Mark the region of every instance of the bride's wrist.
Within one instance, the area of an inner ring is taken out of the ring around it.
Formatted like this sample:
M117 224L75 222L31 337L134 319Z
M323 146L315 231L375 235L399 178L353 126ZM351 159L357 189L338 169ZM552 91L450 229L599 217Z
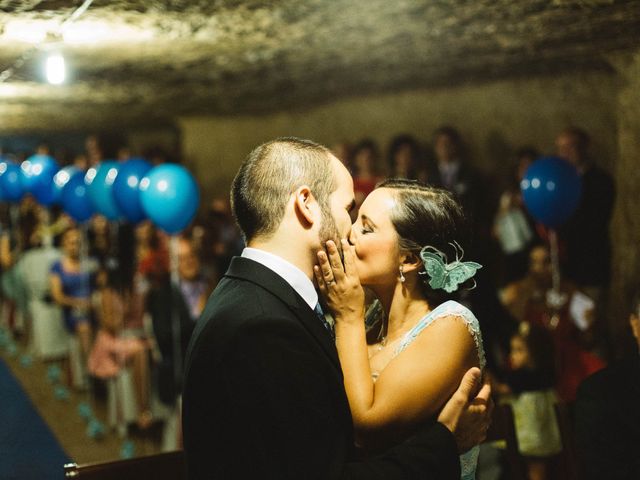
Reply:
M364 314L359 313L355 312L344 312L334 316L336 324L336 328L344 327L357 326L364 325Z

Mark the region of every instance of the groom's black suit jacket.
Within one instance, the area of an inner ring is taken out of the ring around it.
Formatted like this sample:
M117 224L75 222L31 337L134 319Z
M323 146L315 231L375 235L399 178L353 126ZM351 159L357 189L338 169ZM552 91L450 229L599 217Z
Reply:
M359 461L355 459L353 426L336 349L324 325L299 295L277 274L253 260L236 257L209 300L191 339L186 359L186 376L183 394L183 434L189 479L357 479L460 479L459 461L453 435L439 423L432 424L402 444L377 457Z

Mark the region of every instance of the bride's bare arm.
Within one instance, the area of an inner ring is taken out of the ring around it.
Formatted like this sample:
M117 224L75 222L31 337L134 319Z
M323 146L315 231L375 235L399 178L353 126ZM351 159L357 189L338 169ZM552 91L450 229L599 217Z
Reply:
M377 437L379 433L404 431L436 413L457 388L465 372L478 363L474 342L463 319L452 316L440 318L423 331L412 343L383 370L375 383L372 379L365 334L363 315L364 295L355 271L353 255L347 245L344 249L344 272L335 246L329 241L327 246L328 256L322 251L318 256L320 267L316 269L316 277L320 289L336 317L336 344L344 376L345 387L358 437L366 442L367 437Z

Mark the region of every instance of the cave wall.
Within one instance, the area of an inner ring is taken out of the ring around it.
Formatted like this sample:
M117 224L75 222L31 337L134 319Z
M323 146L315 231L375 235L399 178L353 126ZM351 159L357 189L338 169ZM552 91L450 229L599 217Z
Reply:
M330 147L340 141L354 142L363 137L371 137L378 141L384 154L391 137L400 133L411 133L424 142L429 142L433 130L444 123L458 127L467 143L472 161L481 169L502 176L510 164L510 155L521 145L534 145L544 153L552 153L554 140L559 130L570 124L577 124L588 130L593 136L593 154L599 164L612 171L618 154L616 99L618 76L601 73L580 74L504 81L450 88L415 90L400 93L335 100L305 110L283 111L263 116L204 116L179 118L183 154L196 172L202 184L205 198L227 194L229 185L240 163L254 147L267 140L280 136L292 135L312 139Z

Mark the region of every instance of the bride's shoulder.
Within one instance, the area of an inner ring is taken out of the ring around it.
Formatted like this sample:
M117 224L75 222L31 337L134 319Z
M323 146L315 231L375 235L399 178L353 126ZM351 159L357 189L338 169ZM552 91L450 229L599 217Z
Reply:
M439 305L431 313L434 318L449 316L457 316L462 317L466 320L472 320L477 321L476 317L470 309L460 303L453 300L449 300Z

